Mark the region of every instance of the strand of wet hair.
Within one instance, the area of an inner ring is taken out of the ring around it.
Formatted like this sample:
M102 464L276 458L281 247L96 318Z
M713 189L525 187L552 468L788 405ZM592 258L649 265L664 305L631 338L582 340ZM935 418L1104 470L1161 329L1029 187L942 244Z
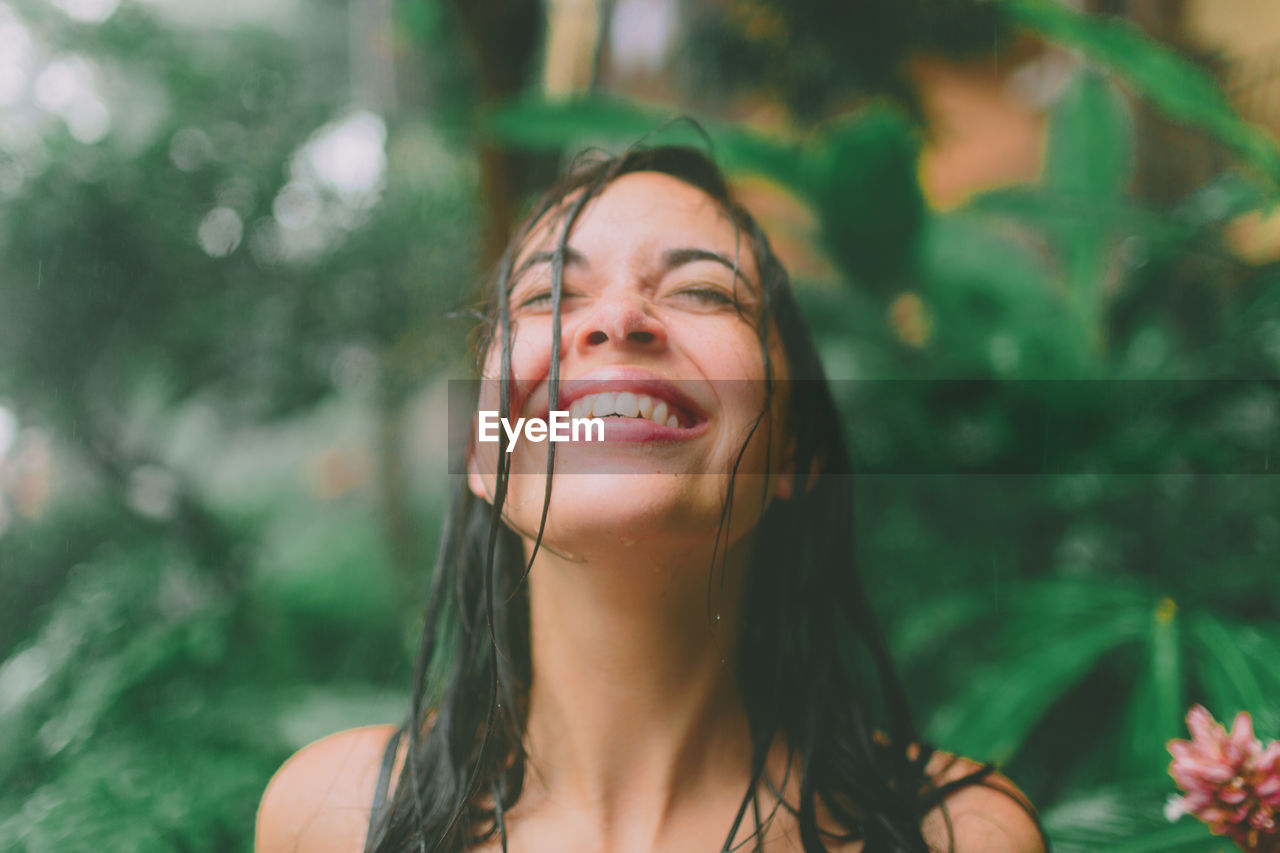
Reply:
M548 385L549 409L554 409L559 403L559 378L561 338L561 303L564 259L571 230L588 201L616 176L620 163L604 171L587 186L566 214L564 226L559 235L555 252L552 257L552 336L549 380ZM527 579L541 546L549 511L552 488L556 443L548 442L547 468L543 504L540 516L538 531L530 558L514 588L519 589Z
M719 594L722 599L727 570L731 531L731 519L735 494L736 478L741 461L761 421L770 411L773 393L772 366L767 344L767 334L770 303L766 294L766 289L762 278L761 284L762 298L762 312L759 321L758 335L760 340L765 376L765 399L751 426L746 438L739 449L733 465L712 555L712 569L708 579L708 615L710 619L712 588L716 575L715 569L717 555L721 558L719 577ZM770 417L769 434L766 446L765 473L767 478L771 464L772 418ZM738 260L735 248L734 278L736 287L738 271ZM762 515L767 499L767 488L762 495ZM724 553L720 552L721 534L724 538Z
M491 795L494 800L494 820L499 835L501 853L508 853L508 835L506 826L502 792L496 778L491 787Z
M410 789L415 822L420 828L424 823L421 783L417 771L420 740L420 726L424 719L423 704L428 666L435 652L436 640L435 626L438 620L444 597L445 563L456 546L463 524L457 504L453 504L446 519L445 530L438 549L436 564L424 620L424 630L419 642L418 657L420 665L415 668L412 681L411 708L407 728L408 740L406 763L407 772L403 772L397 789ZM425 837L419 833L418 846L420 853L425 853ZM389 824L384 831L389 831Z
M734 853L750 841L754 840L759 851L763 843L763 834L766 827L771 827L779 809L784 803L780 794L765 771L753 779L748 795L751 801L756 829L753 833L736 845L728 847L737 831L737 823L733 828L722 853ZM759 783L762 779L775 794L775 801L766 818L762 821L760 816L758 798ZM788 766L784 773L783 790L785 790L791 771L790 763L794 755L793 749L788 748Z
M731 520L737 473L742 459L762 419L770 410L772 403L772 371L767 344L768 315L769 303L767 297L763 295L766 289L762 278L761 284L762 298L762 310L759 326L763 331L760 338L766 380L765 389L765 400L736 456L730 478L712 556L712 569L708 579L708 607L710 607L711 585L714 581L716 560L722 531L724 532L725 547L720 570L720 594L722 598L726 578ZM743 819L749 801L754 801L759 782L767 759L767 744L776 729L775 718L758 747L753 776L745 797L730 828L724 847L725 853L733 850L733 840ZM766 482L770 469L770 459L771 447L767 445L765 462ZM738 272L738 249L735 245L734 278L736 288ZM759 839L761 828L757 810L755 837ZM771 445L773 424L770 416L769 441ZM767 497L767 491L762 497L762 515Z
M615 167L604 171L585 189L567 213L552 260L552 305L553 317L549 388L549 407L554 409L558 405L561 334L560 304L562 291L564 258L571 229L587 203L617 173ZM489 583L486 589L486 612L489 622L493 671L493 696L484 736L477 758L475 776L478 776L491 735L497 695L501 692L497 659L506 653L499 646L493 627L494 598L497 586L492 580L494 565L493 547L496 536L496 527L491 529L489 563L486 579ZM510 402L511 343L508 293L511 250L510 246L505 254L498 292L502 342L500 405L502 413L508 414ZM526 581L542 544L551 498L556 444L549 441L545 490L538 530L529 560L512 586L511 594L506 598L507 604ZM501 792L495 781L495 821L504 853L508 847ZM499 465L502 484L499 488L504 499L510 474L510 461ZM509 706L512 724L519 726L514 717L517 709ZM500 444L499 457L505 456L504 447ZM516 749L523 749L517 742Z
M497 709L499 688L493 613L494 609L492 572L494 571L498 529L509 485L510 463L507 458L505 437L499 433L498 440L494 501L491 508L489 533L487 541L485 570L482 578L485 616L491 649L496 653L488 660L490 675L486 718L481 741L475 754L474 763L454 814L432 848L432 853L437 853L458 827L478 787L486 753L492 737L493 725ZM511 340L511 325L506 292L513 252L509 246L501 258L497 283L499 319L499 333L501 337L499 406L504 415L510 408Z

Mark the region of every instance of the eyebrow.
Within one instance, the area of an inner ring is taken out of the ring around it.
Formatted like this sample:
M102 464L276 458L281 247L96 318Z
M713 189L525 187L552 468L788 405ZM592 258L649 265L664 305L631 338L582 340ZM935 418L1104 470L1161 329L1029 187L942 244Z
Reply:
M663 252L662 258L664 270L669 271L688 264L705 261L717 263L732 271L754 295L755 288L736 263L725 254L702 248L692 247L679 247L669 249ZM532 254L523 261L510 276L508 281L512 283L509 293L513 295L523 274L530 268L540 263L553 263L557 253L553 251L543 251ZM564 261L566 266L588 267L589 263L584 255L576 249L566 246L564 250Z
M701 248L689 247L669 249L663 253L664 267L669 271L686 264L702 261L709 261L721 264L730 270L754 293L754 286L742 272L738 265L734 261L724 254Z
M558 252L552 251L541 251L533 254L526 258L509 276L509 282L517 282L528 269L539 263L553 263ZM566 246L564 250L564 261L566 266L588 266L585 256L574 248Z

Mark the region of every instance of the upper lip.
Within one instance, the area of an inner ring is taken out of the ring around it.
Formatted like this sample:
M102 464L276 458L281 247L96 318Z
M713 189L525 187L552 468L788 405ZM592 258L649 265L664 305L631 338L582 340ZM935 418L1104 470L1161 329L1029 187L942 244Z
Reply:
M647 395L663 400L684 410L697 424L707 419L704 409L685 391L674 382L646 369L634 367L613 366L593 369L573 379L561 379L558 404L561 410L566 410L579 398L608 391L614 392L623 391ZM543 382L538 390L538 396L543 398L540 415L545 420L549 413L549 383Z

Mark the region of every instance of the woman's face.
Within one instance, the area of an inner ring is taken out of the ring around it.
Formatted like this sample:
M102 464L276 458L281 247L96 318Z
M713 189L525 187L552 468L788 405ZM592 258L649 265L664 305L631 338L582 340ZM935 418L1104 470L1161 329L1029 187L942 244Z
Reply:
M765 403L765 371L756 323L761 308L760 281L749 242L712 198L678 179L657 172L635 172L614 180L584 208L567 241L561 301L560 393L557 408L579 417L603 417L604 442L557 442L554 483L544 540L555 551L587 559L642 541L652 546L694 548L714 542L733 464ZM553 323L550 302L553 250L564 223L561 216L548 216L515 255L509 293L513 331L510 418L547 418ZM787 371L781 344L771 323L769 341L774 377L773 410L760 420L738 467L729 542L736 541L759 522L762 499L788 495L785 424ZM521 435L509 456L511 473L504 514L527 538L536 535L544 501L547 442L535 443ZM493 501L498 444L475 442L470 486L477 495ZM497 334L484 362L480 410L497 410L501 345Z

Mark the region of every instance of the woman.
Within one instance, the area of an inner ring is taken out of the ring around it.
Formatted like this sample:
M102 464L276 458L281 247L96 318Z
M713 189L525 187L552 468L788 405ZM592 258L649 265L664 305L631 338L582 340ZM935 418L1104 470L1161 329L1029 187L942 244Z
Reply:
M443 538L416 673L409 725L342 732L304 748L275 775L258 810L257 851L730 851L1040 851L1047 848L1033 812L1010 782L984 767L935 752L919 738L853 565L851 473L836 408L785 273L751 216L734 203L715 164L691 148L642 149L575 169L547 194L511 242L488 302L489 333L480 344L481 407L518 419L560 410L602 418L604 441L538 444L500 429L497 443L472 441Z

